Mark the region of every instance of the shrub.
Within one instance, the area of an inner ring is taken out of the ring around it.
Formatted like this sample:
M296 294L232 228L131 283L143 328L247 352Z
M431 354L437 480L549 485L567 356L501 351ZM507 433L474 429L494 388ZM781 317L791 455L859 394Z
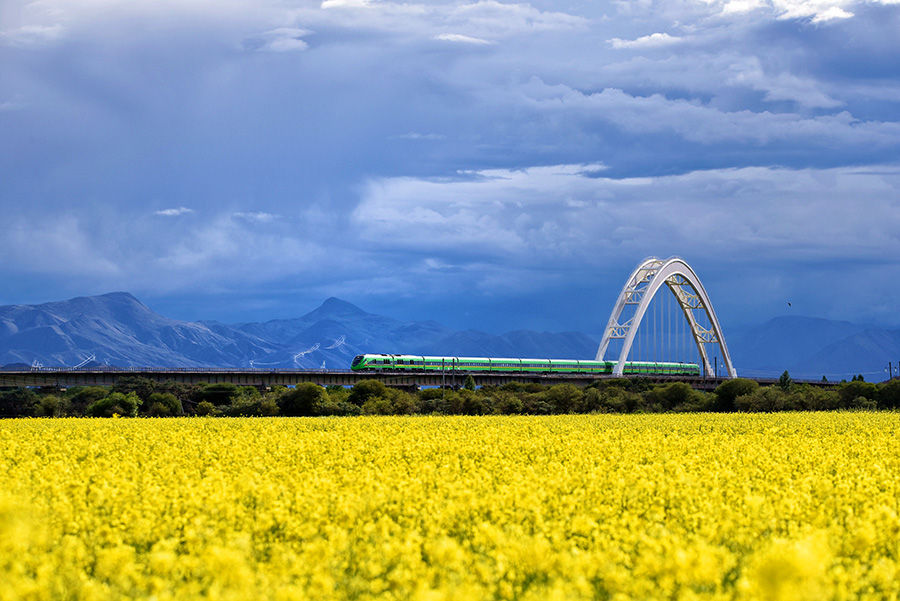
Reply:
M32 390L27 388L11 388L13 389L0 390L0 417L14 417L32 415L34 410L34 404L39 400L39 396Z
M234 399L240 395L240 390L235 384L229 383L221 383L211 384L203 383L198 385L195 391L193 400L198 403L206 401L218 406L230 405Z
M694 390L687 384L683 382L674 382L669 384L659 385L644 393L644 398L649 409L656 411L667 411L672 410L678 407L685 408L690 406L699 404L702 398L700 393Z
M348 401L353 404L361 407L370 399L380 397L385 399L388 395L388 390L384 383L379 380L362 380L352 387L348 397Z
M833 390L810 386L809 384L800 384L792 387L790 394L792 406L800 409L813 411L832 410L840 407L840 399L837 391Z
M199 416L208 416L215 415L217 411L215 405L208 401L202 401L196 405L195 414Z
M546 400L550 405L554 413L569 413L581 410L584 399L584 393L578 388L571 384L559 384L551 387L546 391L545 396Z
M159 417L180 415L183 413L180 401L172 393L152 393L146 401L149 406L147 413L150 415Z
M277 397L277 404L281 415L292 416L308 416L319 415L322 406L328 403L328 394L324 387L308 382L299 384L295 388L286 390Z
M840 398L840 407L845 408L858 407L857 398L862 397L868 401L875 401L878 396L878 389L876 384L864 382L861 378L853 381L839 385L838 393Z
M113 392L106 397L91 404L85 411L85 415L89 417L110 417L117 415L125 417L136 417L142 402L135 392L124 394L120 392Z
M900 408L900 379L894 379L888 382L883 383L878 391L877 399L880 407L888 409L893 409Z
M716 399L714 406L715 411L735 411L735 400L740 396L753 394L760 386L756 381L743 378L735 378L724 382L717 387L714 392Z
M794 403L794 399L780 388L776 386L770 386L768 387L761 387L749 394L739 396L735 401L735 406L739 411L756 412L769 412L799 409Z
M68 407L68 401L55 395L48 395L38 399L34 405L34 415L38 417L62 417L66 415Z
M524 407L523 401L517 395L505 390L499 390L492 393L492 404L495 412L503 414L522 414Z
M71 388L65 393L65 397L69 402L70 409L73 414L80 415L84 414L86 408L95 402L104 398L111 392L110 388L101 386L86 386L82 387L75 387Z

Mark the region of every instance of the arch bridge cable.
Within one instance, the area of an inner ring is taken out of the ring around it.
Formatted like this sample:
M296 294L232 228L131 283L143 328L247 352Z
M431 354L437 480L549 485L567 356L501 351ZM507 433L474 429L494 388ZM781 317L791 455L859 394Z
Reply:
M661 361L698 362L706 376L737 377L720 325L707 293L693 269L680 257L664 259L649 257L636 267L626 282L613 309L596 356L597 360L616 360L613 375L623 376L626 361ZM671 293L653 301L664 287ZM611 348L611 342L617 348L617 352Z

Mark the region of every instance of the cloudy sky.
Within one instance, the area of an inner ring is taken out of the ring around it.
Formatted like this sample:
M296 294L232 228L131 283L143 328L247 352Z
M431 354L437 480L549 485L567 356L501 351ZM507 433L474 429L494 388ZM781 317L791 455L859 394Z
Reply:
M900 3L896 0L575 0L408 2L366 0L4 0L0 5L0 304L29 304L125 289L168 317L233 322L300 316L334 295L372 312L497 332L519 329L602 331L624 279L645 256L682 256L704 282L726 331L788 313L900 326Z

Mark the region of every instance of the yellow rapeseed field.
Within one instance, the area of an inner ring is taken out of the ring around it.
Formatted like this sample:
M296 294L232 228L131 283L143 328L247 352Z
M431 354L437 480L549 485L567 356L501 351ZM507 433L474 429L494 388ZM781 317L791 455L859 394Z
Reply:
M792 599L897 599L900 588L900 415L893 413L766 414L762 415L699 415L500 417L14 420L0 422L0 599L431 599Z

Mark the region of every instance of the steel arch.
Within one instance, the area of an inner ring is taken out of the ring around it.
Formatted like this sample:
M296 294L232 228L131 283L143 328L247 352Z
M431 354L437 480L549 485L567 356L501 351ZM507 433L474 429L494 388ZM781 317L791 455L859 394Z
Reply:
M665 284L676 298L690 328L702 360L705 373L709 374L713 371L709 361L706 344L719 344L728 378L737 378L737 373L733 366L721 328L709 298L698 277L689 265L678 256L663 260L653 256L644 260L632 273L621 292L611 315L596 356L597 361L603 360L611 339L624 339L624 344L613 371L614 375L621 376L639 326L654 296ZM708 330L697 322L693 311L703 309L712 328ZM637 305L635 312L625 323L619 323L623 310L630 305Z

